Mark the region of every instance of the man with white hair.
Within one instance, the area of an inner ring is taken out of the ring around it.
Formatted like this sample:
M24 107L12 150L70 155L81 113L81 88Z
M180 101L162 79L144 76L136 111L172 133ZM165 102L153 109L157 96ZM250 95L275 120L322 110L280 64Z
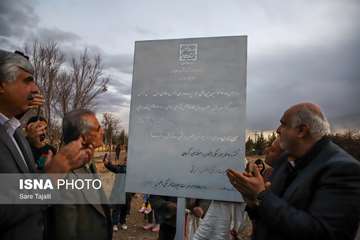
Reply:
M57 240L66 240L70 239L83 240L112 240L112 226L110 216L110 209L108 205L104 191L101 188L90 194L84 189L75 192L71 195L66 197L73 198L74 204L69 204L57 205L53 207L52 212L53 217L51 229L52 239ZM84 145L92 145L94 149L103 145L103 141L104 131L96 117L95 113L86 109L77 109L66 113L63 119L63 142L67 144L81 136L84 140ZM92 162L81 168L74 170L68 175L69 179L75 179L88 178L92 176L96 177L97 175L95 162ZM88 202L90 204L83 204ZM94 153L93 151L92 158Z
M23 173L37 173L33 156L30 146L19 127L21 125L19 121L16 117L22 115L31 108L33 96L40 91L33 78L33 68L31 64L25 56L21 54L0 50L0 173L22 174ZM16 205L0 205L0 239L5 240L30 239L39 240L44 239L46 224L45 217L47 206L39 205ZM49 153L47 163L44 168L45 172L50 173L65 173L82 166L90 160L92 150L88 148L84 148L82 144L83 139L79 138L71 142L60 149L56 155Z
M291 156L292 161L283 161L273 174L271 185L264 182L256 167L252 174L239 172L231 169L228 170L228 177L235 188L242 193L247 202L247 210L255 225L253 239L259 240L306 239L332 239L353 240L358 226L360 213L360 163L325 137L330 132L329 124L319 106L311 103L300 103L288 109L280 120L281 124L277 130L281 147Z

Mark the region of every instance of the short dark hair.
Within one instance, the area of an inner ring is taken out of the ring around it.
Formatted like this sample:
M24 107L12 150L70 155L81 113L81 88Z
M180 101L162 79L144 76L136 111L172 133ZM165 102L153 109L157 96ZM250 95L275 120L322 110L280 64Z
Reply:
M265 165L263 160L259 159L257 159L254 163L257 165L262 165L263 167L263 168L260 172L261 176L262 175L265 169Z
M77 139L83 134L87 132L89 127L87 123L83 118L85 116L93 116L96 114L95 113L89 110L85 109L77 109L66 113L63 119L62 129L63 133L63 142L66 144Z
M42 121L47 123L47 121L44 117L40 116L34 116L32 117L28 120L26 125L30 125L28 124L38 121Z

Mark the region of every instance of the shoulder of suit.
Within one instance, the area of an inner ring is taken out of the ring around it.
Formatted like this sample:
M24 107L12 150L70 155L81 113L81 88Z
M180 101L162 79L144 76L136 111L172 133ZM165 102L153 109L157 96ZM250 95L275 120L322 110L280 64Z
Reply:
M333 153L327 161L326 165L330 166L335 169L341 170L346 169L354 171L358 171L360 175L360 161L356 159L339 146L337 144L330 142L329 146L328 147L329 151L333 151Z

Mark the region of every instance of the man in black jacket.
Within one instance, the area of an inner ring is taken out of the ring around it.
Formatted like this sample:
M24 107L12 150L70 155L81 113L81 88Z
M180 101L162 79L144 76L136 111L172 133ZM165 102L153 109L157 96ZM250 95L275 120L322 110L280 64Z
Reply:
M177 198L175 197L152 195L150 197L150 201L152 206L155 211L158 211L159 217L160 230L159 233L159 240L173 240L175 236L176 232L176 225L177 203Z
M228 177L236 189L241 192L247 203L247 210L255 225L253 239L260 240L304 239L311 240L324 239L341 240L354 240L359 221L360 211L360 164L342 149L328 140L326 136L329 132L329 124L318 106L311 103L302 103L292 107L286 111L281 119L281 124L277 130L280 138L280 144L295 161L282 161L273 174L271 185L264 182L258 171L255 167L252 173L243 173L233 170L228 170Z

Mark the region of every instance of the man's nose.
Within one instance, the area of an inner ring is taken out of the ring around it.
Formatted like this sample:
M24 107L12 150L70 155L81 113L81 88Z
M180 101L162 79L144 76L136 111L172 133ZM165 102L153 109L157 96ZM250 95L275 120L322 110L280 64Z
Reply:
M279 126L276 131L277 134L280 134L280 130L281 126Z
M33 82L31 90L32 93L39 93L40 91L39 87L38 86L35 82Z

